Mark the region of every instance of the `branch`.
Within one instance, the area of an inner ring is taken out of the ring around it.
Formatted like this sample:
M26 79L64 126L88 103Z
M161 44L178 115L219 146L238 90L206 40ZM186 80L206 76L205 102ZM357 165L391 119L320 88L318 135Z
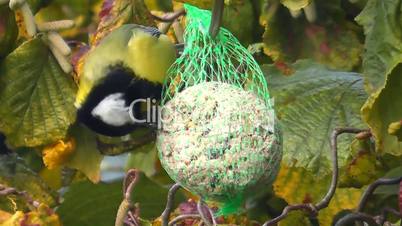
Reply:
M102 135L96 136L96 143L97 147L102 154L104 155L111 156L115 156L123 153L143 146L147 144L152 141L154 141L156 137L156 133L153 131L149 131L140 138L136 139L132 139L128 141L125 141L117 143L108 143L104 142L101 138L103 137ZM120 147L123 148L123 151L120 150Z
M381 214L381 215L376 217L377 220L378 218L377 223L378 221L380 225L384 225L384 224L386 221L388 215L391 214L402 219L402 217L401 213L398 213L400 212L396 210L389 207L386 207L382 209Z
M392 185L396 184L401 183L402 179L402 177L398 177L400 178L395 178L391 179L387 178L383 178L379 179L370 185L368 187L364 193L363 194L358 207L356 211L356 213L362 213L370 197L379 186L384 185ZM389 209L385 208L384 208L381 216L379 216L380 222L384 222L386 219L386 214ZM356 221L358 226L362 226L362 221L354 220ZM348 214L347 216L344 217L348 217Z
M182 26L180 22L176 21L173 23L173 27L176 38L178 43L183 43L185 41L184 38L184 31Z
M201 199L197 204L197 210L202 220L206 225L207 226L215 226L216 224L216 222L214 218L213 214L211 210L208 206L204 205L203 201ZM208 209L208 213L209 213L212 220L212 225L209 220L205 215L203 210L203 206L204 206Z
M215 226L216 222L214 218L212 210L207 206L203 206L203 202L199 201L197 204L197 208L198 214L186 214L180 215L169 222L170 215L173 209L175 195L180 188L180 184L177 183L171 187L168 193L167 201L165 209L162 214L161 216L162 226L171 226L181 221L189 218L196 219L200 218L207 226ZM209 221L207 217L202 210L203 207L206 207L210 216L212 220L212 225Z
M40 24L36 23L34 15L29 5L29 3L25 0L0 0L0 4L4 3L9 2L9 8L15 11L20 10L23 18L23 22L28 35L31 38L35 36L40 32L45 33L44 39L45 41L62 70L67 74L71 73L73 70L70 60L71 49L67 44L65 40L61 37L57 31L74 27L74 21L70 20L66 20L47 22Z
M369 215L364 213L359 213L352 213L345 216L340 219L335 225L336 226L340 226L349 225L358 221L367 223L370 226L379 226L372 216Z
M172 212L173 208L174 201L175 195L179 188L181 187L180 184L176 183L169 189L167 200L166 207L161 216L162 222L162 226L168 226L169 216L170 218L170 213Z
M138 183L139 179L139 171L134 169L130 169L132 170L129 170L124 180L123 187L123 193L124 199L120 205L118 211L115 222L115 226L124 226L125 221L129 212L133 209L134 205L134 203L132 203L132 195L135 185Z
M168 13L167 13L161 17L153 14L151 14L153 18L154 19L163 22L173 22L180 17L186 15L186 12L184 8L183 8L179 10L174 12Z
M316 204L316 209L320 210L327 207L329 204L335 193L336 187L337 187L339 171L338 166L338 154L337 139L339 135L346 133L359 134L359 133L367 131L367 130L358 129L354 128L337 128L332 132L331 139L331 145L332 157L333 167L332 169L333 173L330 187L326 195L320 202Z
M363 222L367 223L370 226L377 226L382 225L386 222L386 218L389 213L393 214L401 218L401 214L397 211L391 208L385 208L381 211L381 215L375 217L368 214L362 212L364 209L370 197L379 186L384 185L393 185L397 184L402 183L402 176L400 177L391 179L387 178L383 178L379 179L370 185L363 194L356 212L348 214L342 218L337 222L335 226L341 226L346 225L351 223L355 223L359 226L363 225Z
M379 179L370 185L368 187L364 193L361 199L358 207L356 211L358 212L362 212L364 209L369 198L378 187L382 185L393 185L401 183L402 179L402 176L398 178L388 179L390 178L383 178Z
M0 184L0 196L16 195L20 195L21 193L22 192L18 192L15 188L7 187L4 185Z
M351 213L345 216L338 221L335 226L341 226L346 225L351 223L355 223L360 226L364 222L371 226L383 225L386 220L387 214L390 213L395 215L401 218L401 214L397 211L393 209L389 208L384 208L382 211L380 216L375 217L368 214L362 212L364 209L370 197L379 186L384 185L393 185L397 184L402 183L402 176L401 177L389 179L390 178L383 178L379 179L370 185L368 187L363 194L358 207L354 213Z
M224 8L224 0L215 0L214 3L214 5L212 11L212 17L209 29L209 33L213 39L214 39L219 32L220 27L222 23L223 14Z
M133 215L132 211L129 211L128 214L128 218L126 219L129 223L129 226L137 226L141 225L139 224L137 219L139 215L139 203L136 203L134 207L135 207L134 210L135 208L135 212Z
M184 220L187 219L199 219L202 217L198 214L183 214L185 215L180 215L173 219L173 220L169 222L168 226L173 226L179 222Z
M294 205L288 205L288 206L284 208L283 212L279 216L264 223L263 226L266 226L275 225L287 217L290 212L298 210L304 210L308 212L312 215L317 215L317 210L314 206L313 204L298 204Z
M336 187L337 187L339 171L338 166L338 156L337 139L339 135L346 133L350 133L357 134L368 130L364 130L353 128L337 128L332 132L331 137L331 148L332 166L333 164L332 173L332 177L330 186L327 193L319 203L315 204L310 203L304 204L288 205L279 216L264 223L263 226L267 226L274 225L288 216L291 211L302 210L307 211L311 216L316 216L320 210L326 208L329 204L335 193Z
M31 206L36 208L39 206L39 202L34 200L26 191L19 191L15 188L6 186L7 185L0 184L0 196L5 196L14 195L19 196L23 199L24 199L27 204Z

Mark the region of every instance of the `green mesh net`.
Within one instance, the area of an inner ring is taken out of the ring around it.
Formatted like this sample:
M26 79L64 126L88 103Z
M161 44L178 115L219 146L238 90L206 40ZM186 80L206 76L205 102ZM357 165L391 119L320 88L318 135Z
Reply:
M217 36L213 39L209 34L209 26L211 19L210 11L202 10L189 5L185 5L187 12L186 30L184 35L185 43L185 48L182 55L176 61L169 70L162 98L162 126L158 133L157 145L161 162L171 178L179 183L188 190L200 196L203 200L221 203L218 215L225 215L238 212L243 205L246 197L262 195L277 174L282 154L280 133L276 125L274 112L271 104L266 81L259 66L250 54L228 30L221 28Z

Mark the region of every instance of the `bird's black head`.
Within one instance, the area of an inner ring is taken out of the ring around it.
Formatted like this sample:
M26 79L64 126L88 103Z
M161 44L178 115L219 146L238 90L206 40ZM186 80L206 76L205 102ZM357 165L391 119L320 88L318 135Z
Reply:
M146 100L147 98L160 99L162 87L161 84L157 84L149 82L143 79L139 79L132 71L119 65L110 69L105 79L92 89L81 108L78 109L77 116L78 120L89 128L97 133L108 136L123 136L128 134L137 128L149 126L150 122L142 123L136 123L133 118L140 119L146 119L147 114L142 111L142 106L143 102L135 105L131 105L135 100L142 99Z

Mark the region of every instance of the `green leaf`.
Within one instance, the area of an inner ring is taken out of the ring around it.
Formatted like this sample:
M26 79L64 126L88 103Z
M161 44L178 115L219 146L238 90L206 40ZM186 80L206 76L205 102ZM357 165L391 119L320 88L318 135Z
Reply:
M284 138L283 151L284 149L283 163L287 165L307 168L319 173L328 173L330 169L330 135L335 127L350 127L365 128L360 117L360 109L367 97L364 91L362 79L359 74L353 73L331 71L320 65L309 61L299 61L290 67L296 72L292 75L286 77L282 75L280 71L273 66L264 65L262 70L266 73L269 88L274 99L276 112L281 124ZM345 163L348 153L348 148L354 136L343 135L338 142L340 162L341 167Z
M1 59L5 56L10 52L11 52L14 47L18 34L18 28L15 19L14 13L9 9L7 4L5 5L1 5L0 8L0 59Z
M169 176L163 168L159 160L156 147L155 142L151 143L135 149L129 153L127 162L126 169L132 169L134 168L140 170L145 173L145 175L153 181L159 184L164 185L175 183Z
M365 44L365 53L363 59L363 67L366 89L371 93L375 92L385 84L386 79L386 75L390 73L396 65L402 62L402 28L400 25L402 21L400 16L402 12L401 0L369 0L366 6L359 16L355 20L364 27L366 37Z
M373 134L376 140L376 147L379 152L384 153L388 153L399 156L402 155L402 142L398 142L398 137L390 134L388 132L389 125L397 121L401 121L402 117L402 98L401 94L402 86L402 64L400 64L387 76L387 81L384 88L375 93L372 94L363 107L361 112L364 119L370 127Z
M157 150L156 147L155 142L152 142L152 143L145 145L142 147L136 149L132 152L130 152L128 159L126 168L129 169L134 168L140 170L145 173L146 177L151 177L155 175L157 173L156 164L158 160Z
M114 221L116 216L119 205L123 198L122 189L122 182L118 182L110 184L100 183L102 184L95 185L88 182L83 182L72 185L64 197L64 201L57 211L62 220L64 226L95 226L107 226L114 225ZM153 219L161 215L165 205L168 190L157 185L141 174L141 177L139 182L134 189L133 201L140 203L141 213L141 217L145 219ZM179 193L176 199L176 204L183 200L183 196Z
M299 59L311 59L335 69L350 71L361 63L360 56L363 50L363 46L360 41L354 25L346 21L343 15L338 1L316 1L317 5L317 23L313 24L307 22L304 18L294 19L286 8L280 7L274 15L264 23L265 27L265 32L263 36L264 48L264 53L273 59L274 61L287 62L291 63Z
M77 126L72 129L71 134L74 138L76 143L76 148L73 155L70 160L66 164L66 166L76 169L80 171L86 175L93 183L99 182L100 178L100 171L101 163L103 159L103 154L102 156L97 148L96 138L95 140L96 135L85 127L81 126Z
M55 59L47 47L39 37L25 42L10 54L3 62L0 68L0 130L6 135L8 144L15 147L26 146L30 147L48 144L64 138L70 125L75 119L75 108L73 104L76 88L74 83L71 77L63 72Z
M291 10L299 10L305 7L310 4L311 0L281 0L281 3L285 6Z
M57 213L60 217L64 226L91 226L95 225L100 226L107 226L114 225L114 219L116 215L118 207L122 199L122 189L121 182L117 182L112 184L105 184L103 183L95 185L89 182L80 182L71 186L64 197L64 201L57 210Z
M222 26L232 32L235 37L245 46L251 44L253 40L256 35L260 36L260 30L256 28L256 24L258 24L257 17L251 1L245 1L241 4L235 4L231 2L231 4L225 6L225 11L224 9L223 17Z
M27 167L25 163L22 159L18 158L16 154L10 155L0 155L0 184L15 188L19 191L26 191L35 200L41 203L44 203L50 206L55 205L56 201L55 194L41 179L37 174ZM0 198L0 205L2 210L8 209L11 211L15 210L10 200L4 198ZM19 205L18 208L22 208Z

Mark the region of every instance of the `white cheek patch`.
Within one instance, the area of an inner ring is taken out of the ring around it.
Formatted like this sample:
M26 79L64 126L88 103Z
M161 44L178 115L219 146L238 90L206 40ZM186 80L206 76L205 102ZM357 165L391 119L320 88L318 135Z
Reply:
M123 93L117 93L109 95L105 98L93 109L91 113L94 117L98 118L104 122L109 125L116 126L123 126L129 124L133 124L133 121L130 116L129 111L129 107L125 107L125 102L123 98Z

